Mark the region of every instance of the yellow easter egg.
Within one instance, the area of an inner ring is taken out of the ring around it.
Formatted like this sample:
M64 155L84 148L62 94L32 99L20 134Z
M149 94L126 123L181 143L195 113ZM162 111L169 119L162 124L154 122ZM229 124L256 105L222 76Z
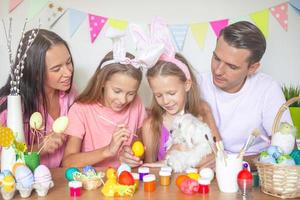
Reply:
M15 182L14 178L10 175L8 175L4 177L2 181L2 186L5 192L9 192L13 191L13 190L15 187Z
M41 130L43 127L43 119L41 113L38 112L34 112L30 117L30 126L32 129Z
M188 173L187 176L192 179L198 181L199 177L199 174L197 173Z
M132 150L135 156L139 157L143 156L144 152L144 144L143 146L142 142L138 141L135 141L132 146Z
M64 116L62 116L58 118L54 121L52 128L55 133L59 133L60 134L64 132L68 125L68 117Z
M12 130L10 128L6 127L0 127L0 146L4 147L8 147L12 144L14 140L14 136Z

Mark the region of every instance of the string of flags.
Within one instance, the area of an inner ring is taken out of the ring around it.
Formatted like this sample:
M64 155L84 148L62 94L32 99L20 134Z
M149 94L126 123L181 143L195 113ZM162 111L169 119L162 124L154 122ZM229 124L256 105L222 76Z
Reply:
M46 29L47 28L52 29L58 21L62 18L65 13L68 13L69 23L69 34L72 38L76 32L84 21L88 21L91 42L93 44L105 26L110 26L121 30L125 30L130 22L124 20L116 19L105 16L85 12L71 8L66 8L58 2L54 2L47 0L28 0L29 4L27 18L32 21L37 15ZM205 44L205 40L210 27L217 38L218 37L222 29L232 23L239 20L237 19L221 19L219 20L214 20L207 22L203 22L187 24L181 24L169 25L170 32L171 32L178 51L182 51L184 46L186 35L190 29L195 40L200 48L204 48ZM288 30L288 4L295 10L298 15L300 15L300 0L290 0L290 1L268 8L258 11L249 14L247 17L249 17L250 21L257 25L267 38L269 34L269 15L271 12L272 15L277 21L282 28L286 31ZM9 13L13 12L24 0L10 0L8 9ZM89 20L86 20L87 16Z

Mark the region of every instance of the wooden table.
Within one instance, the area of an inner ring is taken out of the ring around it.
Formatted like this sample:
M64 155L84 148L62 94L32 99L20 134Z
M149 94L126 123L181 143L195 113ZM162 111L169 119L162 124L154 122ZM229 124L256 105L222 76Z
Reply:
M155 199L162 200L190 200L194 199L207 200L235 200L244 199L240 193L223 193L219 191L217 184L216 179L213 180L210 186L210 192L205 195L199 193L192 195L187 195L183 193L179 190L175 184L175 181L178 174L173 174L172 176L171 185L167 186L160 186L159 182L157 182L156 188L155 192L149 193L143 191L143 183L140 182L139 187L132 198L118 198L121 199L135 199L140 200L144 199L149 200ZM57 168L51 170L55 186L49 190L48 195L44 197L38 197L35 191L33 190L32 194L28 200L36 199L43 200L41 199L60 200L65 198L67 199L71 199L69 192L68 183L64 176L65 168ZM93 199L100 199L111 200L115 198L104 197L101 192L99 188L91 191L83 190L80 197L75 199L81 200ZM260 191L260 188L254 188L248 195L245 199L256 200L261 200L280 199L267 195ZM152 167L150 170L151 173L158 174L158 169ZM22 199L17 192L14 199ZM156 180L159 181L159 179Z

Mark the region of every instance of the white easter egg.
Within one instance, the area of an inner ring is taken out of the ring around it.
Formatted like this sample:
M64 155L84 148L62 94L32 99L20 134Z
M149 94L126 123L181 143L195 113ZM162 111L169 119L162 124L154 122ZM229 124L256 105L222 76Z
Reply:
M68 125L68 117L64 116L62 116L58 118L54 121L52 128L55 133L59 133L60 134L64 132Z
M33 129L40 130L44 127L42 127L43 123L43 119L41 113L37 112L35 112L31 115L30 120L30 127Z

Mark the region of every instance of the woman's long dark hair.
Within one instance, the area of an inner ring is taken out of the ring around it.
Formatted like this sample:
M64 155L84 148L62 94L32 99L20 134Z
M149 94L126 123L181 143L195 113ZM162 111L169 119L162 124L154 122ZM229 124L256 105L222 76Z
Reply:
M23 76L20 81L20 93L22 101L23 116L24 122L29 128L28 121L32 113L37 111L42 112L42 114L45 118L45 126L47 123L47 116L48 112L47 107L48 104L46 96L44 87L45 73L46 72L45 68L46 66L45 59L47 51L54 45L59 44L64 44L68 50L71 57L71 61L73 66L73 61L70 50L67 43L60 36L53 32L44 29L40 29L32 45L27 53L27 57L24 63ZM7 109L7 102L6 98L10 93L10 84L11 78L10 75L6 83L0 90L0 99L4 99L0 106L0 113ZM25 50L31 31L27 31L24 38L22 42L23 42L21 54L23 54ZM73 71L70 85L72 85L74 70ZM13 66L11 70L14 70L15 66ZM66 92L69 93L71 88L72 87ZM39 110L42 106L43 110Z

